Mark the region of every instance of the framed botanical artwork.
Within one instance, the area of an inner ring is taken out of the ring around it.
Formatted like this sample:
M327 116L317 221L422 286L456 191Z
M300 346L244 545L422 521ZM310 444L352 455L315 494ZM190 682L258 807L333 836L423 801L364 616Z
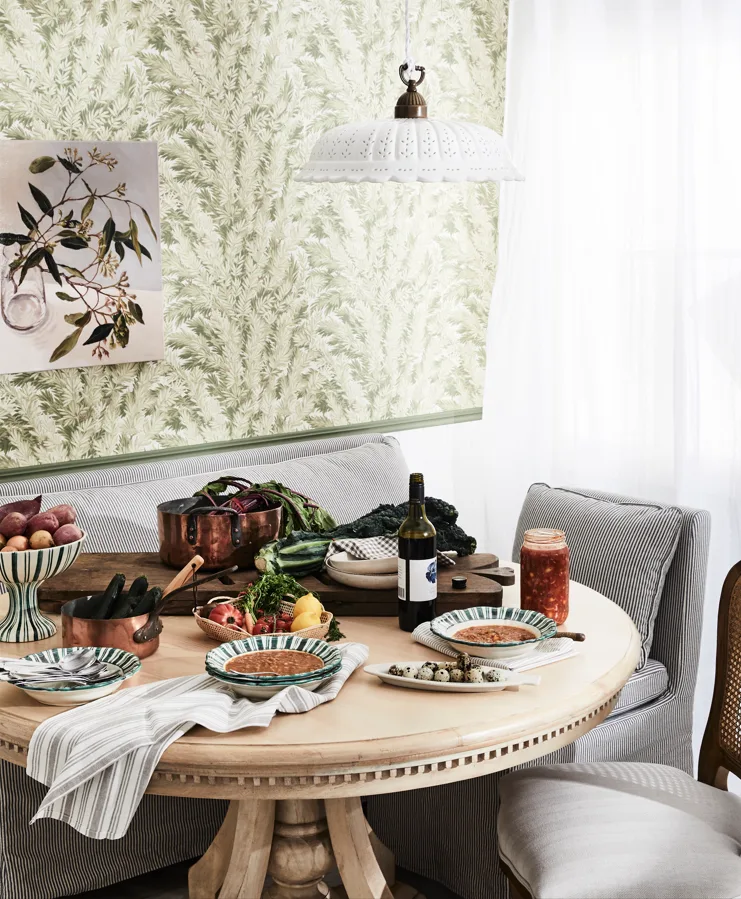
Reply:
M152 142L7 141L0 141L0 374L161 359L164 352L157 148Z

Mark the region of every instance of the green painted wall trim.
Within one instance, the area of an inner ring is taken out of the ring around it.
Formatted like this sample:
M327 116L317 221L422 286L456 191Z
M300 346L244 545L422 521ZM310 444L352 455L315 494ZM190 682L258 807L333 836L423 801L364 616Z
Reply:
M191 446L167 448L108 457L75 460L51 464L0 470L0 483L25 479L49 476L83 470L92 470L117 465L156 461L167 458L173 459L280 444L290 442L322 439L360 433L386 433L404 430L448 425L480 420L482 416L481 407L426 414L375 422L369 422L260 437L215 442Z

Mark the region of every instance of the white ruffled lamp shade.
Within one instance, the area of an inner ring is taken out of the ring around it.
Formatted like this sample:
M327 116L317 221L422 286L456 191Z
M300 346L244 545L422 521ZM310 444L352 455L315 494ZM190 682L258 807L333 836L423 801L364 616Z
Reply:
M443 182L524 180L513 164L503 138L488 127L461 121L439 120L418 117L370 121L339 126L323 134L318 140L308 161L296 178L301 181L318 182Z

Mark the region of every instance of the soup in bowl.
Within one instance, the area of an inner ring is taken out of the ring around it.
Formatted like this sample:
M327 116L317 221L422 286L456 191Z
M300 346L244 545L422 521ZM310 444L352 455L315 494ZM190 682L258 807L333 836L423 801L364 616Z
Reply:
M504 659L523 655L531 651L537 643L557 635L556 622L537 612L512 608L476 607L447 613L433 620L431 624L432 631L459 652L463 652L483 658Z

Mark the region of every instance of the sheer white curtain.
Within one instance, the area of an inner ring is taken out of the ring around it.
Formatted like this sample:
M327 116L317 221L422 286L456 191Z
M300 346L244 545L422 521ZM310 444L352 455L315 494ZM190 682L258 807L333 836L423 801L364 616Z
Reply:
M712 688L716 606L723 575L741 555L741 6L738 0L511 0L505 135L526 183L503 185L500 224L500 258L490 323L484 438L478 441L481 478L488 485L486 545L508 551L519 507L530 482L591 487L710 509L714 519L696 730L701 734Z

